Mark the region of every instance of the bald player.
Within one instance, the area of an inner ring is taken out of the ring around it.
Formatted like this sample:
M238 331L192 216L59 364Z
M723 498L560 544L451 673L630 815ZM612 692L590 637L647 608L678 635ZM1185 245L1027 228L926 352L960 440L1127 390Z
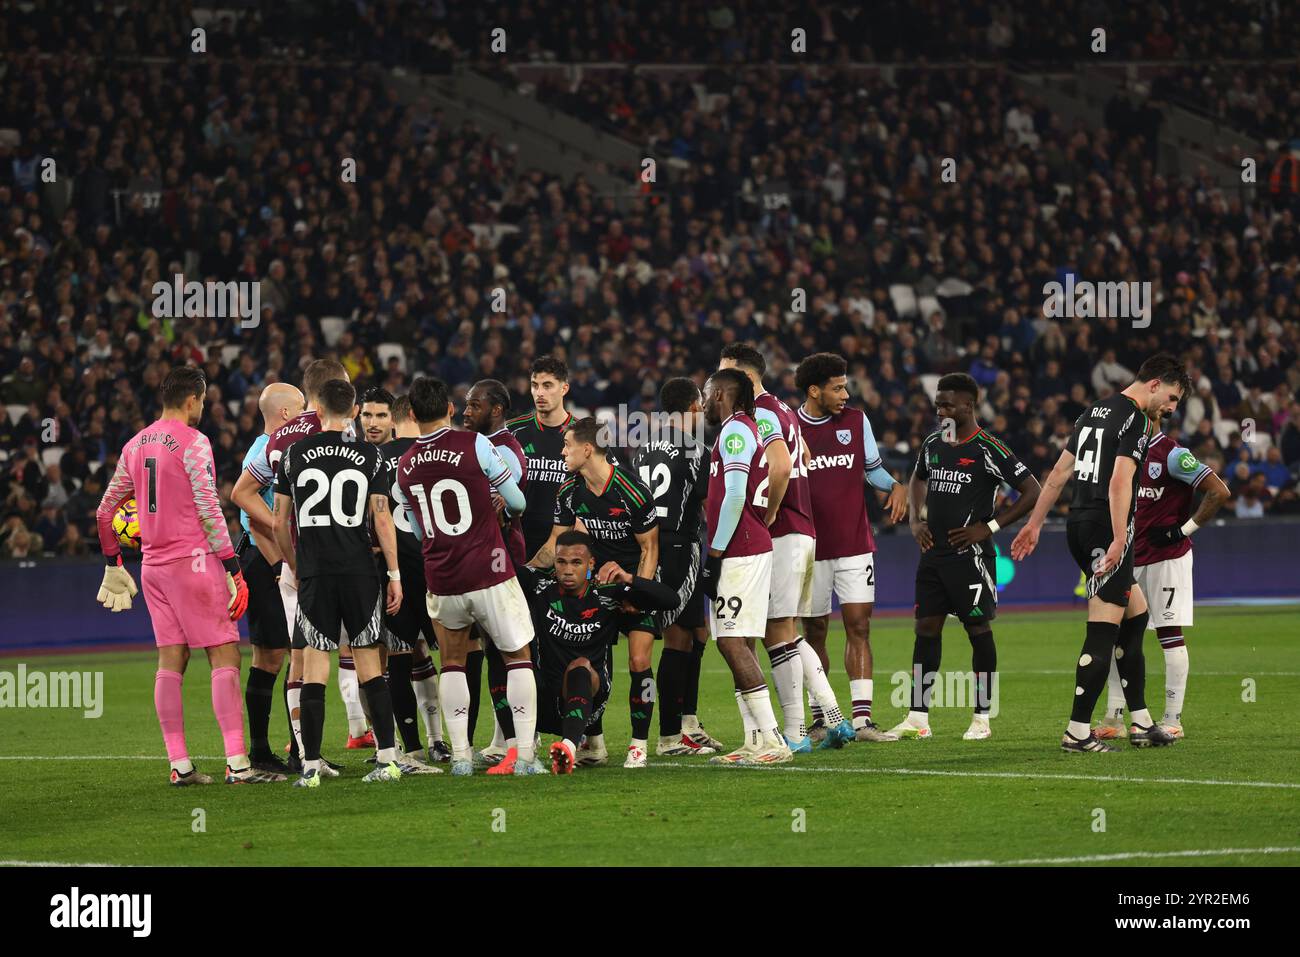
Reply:
M252 656L245 692L245 702L251 737L250 761L256 770L286 774L289 770L287 764L273 752L269 744L268 733L275 684L291 642L275 572L282 559L274 540L271 513L272 485L260 489L244 483L232 492L232 500L240 509L240 522L244 532L236 551L249 591L248 618ZM271 434L303 411L306 402L300 390L288 383L271 383L263 389L258 401L265 429L251 446L242 462L245 469L253 458L261 458ZM286 699L286 720L290 719Z

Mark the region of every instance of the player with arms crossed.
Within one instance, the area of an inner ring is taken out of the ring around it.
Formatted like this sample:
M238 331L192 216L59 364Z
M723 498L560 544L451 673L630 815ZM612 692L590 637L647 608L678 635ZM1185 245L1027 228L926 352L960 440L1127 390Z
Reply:
M533 637L531 615L503 542L492 491L497 492L512 515L524 511L525 499L500 454L484 435L450 429L453 410L446 384L429 376L415 379L408 394L422 434L398 462L399 493L422 545L427 592L427 612L433 620L442 658L440 697L451 742L453 775L466 776L474 772L468 732L469 687L466 681L465 661L471 625L477 623L506 658L507 694L518 739L514 775L546 774L535 753L536 685L528 646Z
M271 748L268 737L275 682L290 646L290 631L280 593L277 572L283 559L275 545L272 524L273 486L267 485L257 497L264 503L255 520L246 507L240 506L240 521L245 533L237 550L249 591L248 620L252 659L245 690L245 702L252 741L251 762L257 770L288 774L291 770ZM264 387L259 397L259 407L264 423L264 433L253 442L242 463L245 470L253 460L265 457L265 448L272 434L303 411L306 400L298 389L286 383L270 383ZM288 677L286 673L285 690L285 710L288 717ZM239 496L232 494L232 501L239 505ZM292 736L293 725L291 720L288 728Z
M751 346L735 342L723 348L719 368L736 368L750 379L755 395L755 415L765 475L760 481L754 505L763 511L773 540L773 575L769 597L768 620L764 641L783 714L785 739L795 754L813 750L804 721L803 690L804 671L794 617L811 614L815 551L815 539L804 451L797 416L787 405L765 390L761 382L767 366L761 353Z
M462 420L466 429L487 436L510 468L512 477L527 497L527 475L526 456L519 442L505 425L510 404L509 393L504 384L496 380L488 379L475 383L467 394ZM493 707L493 739L488 747L475 753L475 762L492 768L490 774L511 774L517 755L513 724L506 696L506 672L504 660L491 641L485 649L476 628L469 644L470 654L483 653L487 663L489 691ZM497 497L498 516L511 560L517 565L525 564L528 557L520 516L508 516L501 500ZM480 685L471 683L470 731L471 743L481 690Z
M528 564L536 569L553 567L557 537L580 521L595 543L596 560L602 568L609 560L642 578L655 578L659 552L657 518L654 502L647 488L622 467L611 461L602 442L601 427L592 416L571 422L564 437L565 464L571 474L556 493L552 535ZM628 636L628 656L631 685L629 692L631 737L624 768L646 768L648 740L656 694L651 662L657 624L652 615L631 610L620 620L620 631ZM577 757L580 764L600 764L608 760L601 723L598 719Z
M707 506L707 538L709 549L700 586L711 602L710 631L731 671L745 733L745 743L735 751L710 758L711 763L734 765L765 765L791 761L792 753L777 725L763 672L747 639L760 640L766 631L772 560L771 537L763 513L753 504L762 473L762 452L755 423L753 388L749 378L734 368L716 371L706 383L703 404L707 423L721 428L711 454Z
M337 360L325 358L312 361L303 372L303 391L307 409L288 421L273 433L266 443L263 456L246 459L245 466L232 491L232 501L248 513L254 529L269 529L270 540L274 540L272 512L262 500L263 489L274 486L283 454L295 441L320 431L320 421L317 411L320 389L329 381L336 379L347 381L347 372ZM286 684L286 695L293 735L290 745L289 768L297 774L302 770L301 710L300 699L303 680L303 649L291 643L289 675ZM288 630L292 635L297 615L298 591L290 565L285 561L279 568L279 588ZM340 690L352 729L358 718L365 724L358 693L346 686L347 680L341 675ZM326 759L321 766L321 774L326 777L338 776L337 767ZM297 532L290 515L291 538Z
M520 518L527 556L533 556L552 537L555 500L558 489L570 477L565 465L564 446L565 434L574 417L565 409L565 397L569 391L568 370L563 360L548 355L537 358L531 368L530 381L534 412L509 419L505 424L518 442L527 458L525 467L529 485L525 491L527 506Z
M1133 574L1133 522L1139 471L1154 423L1173 411L1191 383L1181 364L1172 356L1161 354L1147 359L1139 369L1137 380L1120 392L1094 403L1081 415L1026 524L1012 543L1012 557L1020 562L1035 549L1044 521L1069 479L1074 477L1074 495L1066 527L1069 550L1081 570L1087 575L1088 615L1085 641L1076 666L1074 704L1061 747L1069 753L1114 752L1116 748L1095 736L1090 727L1093 711L1104 686L1112 657L1116 658L1132 720L1128 738L1135 747L1165 746L1177 740L1153 722L1145 705L1145 665L1141 646L1148 619L1148 603Z
M619 624L628 603L640 610L665 610L676 606L679 596L669 585L632 575L611 560L596 573L592 539L583 532L567 531L556 538L554 571L544 572L523 566L518 569L528 600L539 642L538 673L538 731L563 736L550 747L551 769L556 775L573 773L578 745L589 724L602 714L610 694L609 648L619 635Z
M997 664L991 624L997 608L996 550L992 540L993 533L1018 521L1032 509L1041 490L1038 481L1001 441L980 427L974 416L980 388L971 376L957 372L940 378L934 406L945 428L928 436L921 445L909 486L911 531L923 552L916 576L912 703L909 715L891 732L905 737L930 738L929 709L941 659L941 636L946 615L953 614L963 623L972 647L972 670L975 701L973 721L963 737L966 741L991 738L989 721ZM995 519L996 497L1003 483L1017 488L1019 499Z
M707 449L696 437L702 416L702 397L693 379L682 377L666 380L659 393L664 425L654 439L638 447L633 459L633 469L653 495L659 531L659 579L674 589L678 597L676 605L656 615L664 641L657 677L660 734L655 753L661 756L718 753L724 746L702 729L696 713L701 662L708 639L703 594L697 589L701 565L701 522L708 478L704 465Z
M1183 630L1193 625L1192 533L1210 521L1231 496L1228 487L1211 469L1162 431L1149 441L1137 491L1134 537L1134 579L1154 606L1148 626L1154 628L1164 656L1166 671L1166 707L1160 725L1176 739L1184 736L1181 718L1188 674L1188 657ZM1111 660L1106 717L1094 733L1103 740L1126 735L1124 722L1125 698L1116 660ZM1191 506L1197 489L1206 490L1194 517Z
M872 721L873 669L870 628L875 592L874 542L867 514L863 477L875 489L889 494L885 504L892 521L898 524L907 513L906 489L885 470L870 423L860 409L848 408L847 365L842 356L822 352L803 359L796 371L796 386L806 399L798 412L803 441L809 452L808 481L817 542L810 615L803 619L807 641L798 645L813 711L815 736L818 723L824 726L822 747L837 747L849 740L881 742L898 740L896 735L882 730ZM843 718L826 675L829 663L825 645L833 594L839 597L846 638L845 667L849 677L852 706L852 723Z
M248 592L229 536L216 489L210 440L195 428L202 417L207 385L201 370L183 365L168 372L161 386L161 417L126 443L96 512L97 530L107 567L96 600L114 612L130 609L137 587L122 562L120 546L112 527L114 513L125 500L136 497L143 555L141 579L159 653L155 685L155 705L170 763L170 783L175 786L210 784L212 779L193 768L184 732L182 681L192 647L205 649L211 668L211 698L227 757L225 781L232 784L283 781L285 776L254 770L246 754L239 680L240 656L237 622L247 606Z
M325 686L329 676L331 652L338 651L342 633L349 635L361 689L372 712L377 746L376 767L362 778L365 782L396 781L405 774L426 773L434 769L400 760L394 741L395 729L391 696L384 675L378 646L386 637L382 619L385 609L391 615L401 607L402 592L395 534L389 509L382 453L374 445L351 438L343 432L356 413L356 392L349 382L335 378L322 386L317 400L321 430L296 442L283 453L276 483L274 527L277 543L290 565L299 591L293 643L304 650L304 680L301 693L303 752L303 772L295 787L320 787L322 762L320 753L325 717ZM388 577L386 594L376 574L371 535L365 519L368 510L384 559ZM296 548L292 541L289 524L292 512L297 530Z

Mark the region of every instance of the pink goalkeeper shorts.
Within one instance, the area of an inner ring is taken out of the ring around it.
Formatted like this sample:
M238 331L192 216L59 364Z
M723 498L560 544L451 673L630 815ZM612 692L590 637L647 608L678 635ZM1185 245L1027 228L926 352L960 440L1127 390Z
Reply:
M192 648L205 648L239 640L237 622L230 621L228 609L229 595L223 564L210 553L200 559L188 558L168 563L142 565L141 578L142 590L151 619L157 646L186 645Z

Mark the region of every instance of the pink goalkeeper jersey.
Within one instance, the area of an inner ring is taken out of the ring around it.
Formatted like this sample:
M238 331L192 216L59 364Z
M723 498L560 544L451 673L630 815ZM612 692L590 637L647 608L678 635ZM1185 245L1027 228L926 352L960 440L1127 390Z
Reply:
M107 558L117 555L121 549L112 528L112 519L121 502L135 496L145 564L163 564L211 552L222 561L234 555L216 487L212 451L207 436L177 420L159 420L138 433L124 446L115 472L97 509L97 524L102 551Z

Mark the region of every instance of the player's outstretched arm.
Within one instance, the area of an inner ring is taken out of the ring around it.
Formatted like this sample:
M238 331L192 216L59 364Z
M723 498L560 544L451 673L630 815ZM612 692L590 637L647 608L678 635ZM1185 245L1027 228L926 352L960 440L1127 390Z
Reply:
M387 493L369 495L369 500L371 516L385 561L388 576L386 609L389 614L396 614L401 608L403 597L394 525L389 511Z
M627 600L640 610L666 610L676 607L680 597L673 588L659 581L626 572L615 562L609 561L599 571L596 579L598 584L619 583L628 588Z
M1012 543L1012 557L1016 560L1022 560L1030 555L1037 545L1041 529L1047 515L1055 505L1073 472L1075 455L1066 448L1062 453L1040 492L1029 518Z

